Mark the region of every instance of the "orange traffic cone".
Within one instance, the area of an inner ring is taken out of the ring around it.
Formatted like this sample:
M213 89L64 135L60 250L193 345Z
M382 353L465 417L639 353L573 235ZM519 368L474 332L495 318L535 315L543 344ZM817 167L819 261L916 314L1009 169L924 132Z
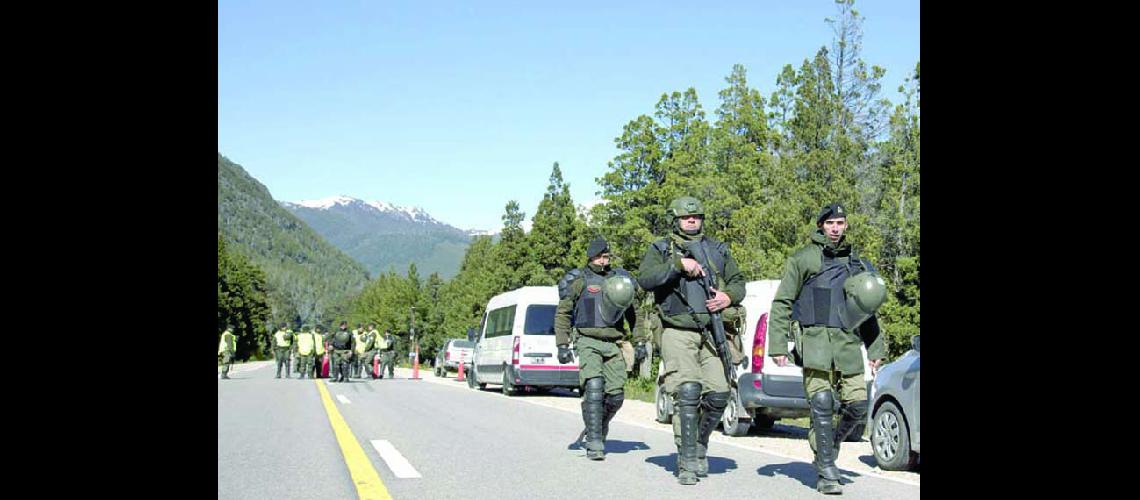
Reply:
M418 380L421 378L418 376L419 370L418 344L415 347L415 353L413 369L413 376L410 378L413 380Z
M461 360L459 363L458 373L457 378L456 380L461 382L465 381L464 368L465 363Z

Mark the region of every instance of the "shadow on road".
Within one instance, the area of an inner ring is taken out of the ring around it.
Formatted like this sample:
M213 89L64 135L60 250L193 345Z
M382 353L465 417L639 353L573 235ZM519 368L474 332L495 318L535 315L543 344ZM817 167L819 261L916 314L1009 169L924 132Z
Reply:
M807 462L790 462L788 463L767 465L757 469L757 473L762 476L773 477L777 475L789 477L797 480L806 486L813 489L816 487L817 475L814 465ZM863 476L856 472L841 468L840 471L844 479L840 484L846 484L850 483L849 477L858 477Z
M801 440L807 440L808 429L803 427L779 424L775 424L771 429L756 431L755 435L771 438Z
M709 474L719 474L724 473L730 470L734 470L738 468L736 461L732 459L708 455L709 469ZM677 452L669 455L650 457L644 461L661 467L667 471L676 475L677 471Z

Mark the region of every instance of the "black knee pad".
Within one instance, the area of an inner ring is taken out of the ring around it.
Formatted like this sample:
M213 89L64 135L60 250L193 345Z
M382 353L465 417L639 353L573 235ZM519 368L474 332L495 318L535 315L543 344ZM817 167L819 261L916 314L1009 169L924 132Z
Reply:
M697 406L700 404L701 398L702 385L698 382L684 382L679 385L678 389L677 404L680 406Z
M730 392L711 392L702 396L702 405L706 410L721 411L726 408L729 400Z
M832 390L825 390L814 394L810 399L809 404L813 413L817 413L823 415L829 415L833 414L834 406L834 395Z
M841 414L846 418L854 420L861 420L866 417L868 409L868 400L857 400L859 401L854 401L843 404L841 410Z
M619 392L615 394L606 394L604 404L610 412L616 412L616 410L620 409L624 403L624 392Z
M605 395L604 391L605 385L604 377L593 377L586 381L583 393L586 400L593 402L595 401L599 403L603 402Z

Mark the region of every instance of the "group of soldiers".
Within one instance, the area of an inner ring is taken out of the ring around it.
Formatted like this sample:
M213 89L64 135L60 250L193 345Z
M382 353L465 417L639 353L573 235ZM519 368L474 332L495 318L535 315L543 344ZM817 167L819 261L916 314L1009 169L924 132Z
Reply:
M298 373L300 378L322 378L322 359L327 355L330 363L329 376L331 382L347 382L352 378L364 378L366 374L373 379L381 379L386 370L390 379L394 377L394 369L396 361L396 340L389 329L382 335L376 330L374 322L369 324L366 330L361 323L353 331L348 331L348 321L341 321L336 332L322 333L320 325L305 325L300 333L294 333L287 323L282 323L271 339L272 347L276 361L276 378L280 378L284 367L285 378L290 378L290 372ZM236 346L236 337L230 324L223 333L218 352L223 361L221 379L227 379ZM378 356L379 369L373 372L371 361Z
M677 477L679 484L692 485L708 474L708 442L730 401L730 387L736 385L728 365L736 364L725 350L724 329L712 323L718 319L725 327L742 319L746 283L726 244L704 233L704 211L700 200L686 196L674 200L666 211L672 222L671 234L652 243L642 257L637 278L609 263L613 257L605 240L599 236L588 245L585 266L570 271L559 283L560 302L556 310L555 330L559 361L566 364L578 356L586 456L592 460L604 460L609 423L623 404L626 372L618 342L629 334L635 337L637 363L647 356L646 342L652 333L664 364L664 387L676 403L672 419L675 444L678 450ZM809 443L815 457L818 492L841 495L840 475L835 463L840 445L867 414L867 393L863 381L865 366L859 345L866 345L872 371L877 370L887 354L874 314L886 298L885 283L868 260L862 259L846 237L847 212L835 202L821 209L811 241L788 258L770 312L768 350L777 365L784 366L790 360L803 368L803 378L810 409ZM634 300L638 286L652 296L653 307L646 324L639 325ZM839 401L839 423L835 424L834 402ZM788 340L795 340L795 351L788 353Z
M585 265L570 271L558 283L560 301L554 319L559 362L569 363L577 353L586 457L603 461L609 424L623 404L628 367L620 345L627 336L635 337L635 365L648 357L646 344L651 334L664 362L664 387L674 400L673 433L678 452L677 477L680 484L693 485L708 474L708 442L730 401L730 387L736 384L726 359L723 327L742 320L745 280L726 244L705 234L702 202L688 196L675 199L666 210L672 221L671 234L652 243L642 257L637 279L624 269L610 265L613 256L605 239L597 236L588 246ZM835 202L821 209L810 241L786 260L782 278L770 310L768 353L779 367L790 361L803 368L803 381L810 409L809 443L815 457L818 491L827 494L842 494L839 471L835 464L840 444L867 416L867 393L863 380L865 366L859 345L866 345L872 373L882 364L887 352L874 314L887 297L884 281L846 238L847 212ZM284 364L288 378L290 353L296 354L303 379L328 347L331 352L334 382L346 382L351 373L361 377L362 365L380 351L391 378L395 344L390 331L380 338L373 325L349 332L343 320L338 331L323 336L308 325L304 333L294 334L284 325L274 335L278 374ZM652 311L640 325L634 303L638 286L652 296ZM222 378L226 378L236 339L228 328L218 349L225 362ZM788 340L794 340L795 350L789 353ZM836 400L840 419L834 422Z

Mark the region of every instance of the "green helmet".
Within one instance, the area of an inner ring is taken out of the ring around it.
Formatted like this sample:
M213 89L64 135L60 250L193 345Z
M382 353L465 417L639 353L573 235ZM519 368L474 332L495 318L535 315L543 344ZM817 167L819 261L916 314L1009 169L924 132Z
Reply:
M616 275L608 278L603 282L601 311L606 324L616 324L622 314L634 303L636 292L636 285L630 277L625 275Z
M671 218L676 218L689 215L697 215L704 216L704 212L702 203L694 197L688 196L683 196L672 201L669 206L667 213Z
M886 301L887 291L885 283L881 276L868 271L864 271L847 278L844 285L844 290L846 298L846 306L843 311L844 317L844 324L848 325L848 329L854 329L873 315Z

